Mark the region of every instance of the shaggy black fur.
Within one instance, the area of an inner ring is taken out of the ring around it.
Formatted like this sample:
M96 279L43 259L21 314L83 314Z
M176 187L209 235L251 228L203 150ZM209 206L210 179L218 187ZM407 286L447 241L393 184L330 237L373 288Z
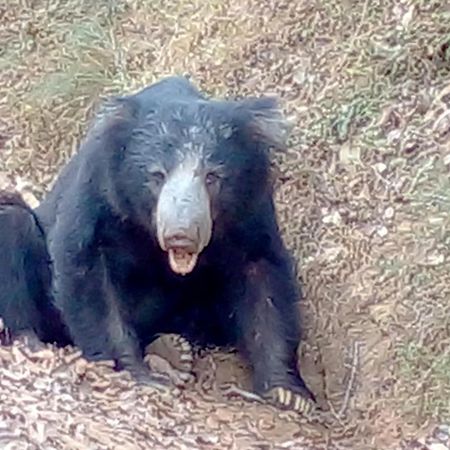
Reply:
M283 144L286 136L285 125L273 99L263 98L238 101L218 101L205 99L185 78L170 77L134 95L115 99L94 122L79 151L62 171L53 189L34 212L18 197L2 195L0 215L0 315L14 334L32 329L41 340L64 345L73 341L89 359L113 359L140 379L152 380L152 375L142 361L143 348L160 332L178 333L196 343L237 346L253 368L255 392L263 393L279 385L312 397L296 369L296 350L300 336L298 301L301 295L290 257L281 239L276 219L270 176L269 148ZM197 158L209 197L212 233L209 243L200 254L194 270L185 276L172 272L166 254L158 242L155 212L165 180L188 156Z

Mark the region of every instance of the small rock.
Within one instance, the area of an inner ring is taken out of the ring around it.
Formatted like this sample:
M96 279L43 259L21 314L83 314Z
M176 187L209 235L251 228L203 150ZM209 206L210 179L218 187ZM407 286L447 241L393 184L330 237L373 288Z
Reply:
M297 84L302 85L307 81L308 77L308 75L307 70L306 70L303 68L296 70L293 75L293 81Z
M448 450L448 447L445 445L441 443L433 443L428 446L429 450Z
M442 217L430 217L429 216L428 221L431 225L439 225L443 223L444 222L444 218Z
M432 266L436 266L442 264L445 260L445 258L443 254L432 254L434 255L429 255L427 258L427 264Z
M393 130L387 134L387 142L390 144L392 144L398 140L401 136L401 130L393 129L395 130Z
M386 227L384 226L382 226L377 229L377 234L381 237L385 237L388 233L388 231Z
M390 207L389 207L385 210L384 215L384 217L387 219L392 219L394 215L394 208Z
M326 224L330 224L331 223L335 225L339 225L342 222L341 215L336 211L333 212L323 217L322 221Z
M196 439L199 444L213 445L216 445L219 441L219 440L218 436L214 435L203 434L198 436L197 437Z
M338 257L342 250L340 247L330 247L323 250L323 257L328 261L332 261L336 259Z
M386 171L387 167L384 163L383 163L380 162L373 165L374 169L378 171L380 174Z

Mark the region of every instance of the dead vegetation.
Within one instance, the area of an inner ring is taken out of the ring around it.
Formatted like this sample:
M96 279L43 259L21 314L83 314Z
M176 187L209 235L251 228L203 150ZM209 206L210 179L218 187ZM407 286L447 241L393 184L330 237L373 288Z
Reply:
M336 448L394 448L440 422L450 420L450 226L450 7L444 2L433 0L351 1L225 0L208 2L180 0L154 1L12 0L0 8L0 170L39 198L51 183L59 167L75 149L91 111L105 95L138 88L167 74L187 74L210 94L231 96L274 92L282 97L285 110L296 122L289 151L277 157L279 172L277 199L280 219L287 242L297 255L306 297L304 304L306 342L301 349L306 376L335 423L331 431L264 406L234 400L212 401L207 391L191 388L180 394L139 393L117 376L97 397L94 384L87 395L71 374L76 364L65 369L65 388L43 360L20 359L13 366L9 359L19 357L24 348L0 349L1 443L14 442L14 428L29 445L10 448L178 448L294 448ZM107 370L98 367L89 369L108 379ZM54 351L50 365L58 366L61 356ZM210 369L207 364L201 372L204 378ZM30 389L21 391L24 382Z

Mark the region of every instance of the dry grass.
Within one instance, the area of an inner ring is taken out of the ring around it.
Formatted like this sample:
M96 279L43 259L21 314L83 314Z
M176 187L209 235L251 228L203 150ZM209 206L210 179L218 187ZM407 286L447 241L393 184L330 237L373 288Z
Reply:
M439 421L450 420L450 301L449 167L450 157L450 7L438 0L372 1L290 1L252 0L244 5L236 0L202 2L195 0L139 1L11 0L0 12L0 170L29 179L38 197L49 187L57 169L74 150L92 109L104 95L140 87L170 73L187 74L210 94L230 96L274 92L282 96L287 114L294 116L296 124L289 152L277 156L281 174L277 196L280 219L288 243L297 256L307 299L304 306L307 342L302 348L306 374L324 406L329 407L339 424L335 433L351 437L351 448L387 448Z

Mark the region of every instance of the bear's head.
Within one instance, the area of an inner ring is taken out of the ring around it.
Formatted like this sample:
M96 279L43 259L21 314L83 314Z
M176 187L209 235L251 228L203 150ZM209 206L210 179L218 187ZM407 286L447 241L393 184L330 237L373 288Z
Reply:
M285 146L289 128L280 111L274 98L267 97L228 101L206 99L183 77L170 77L131 96L114 99L95 122L89 139L97 139L101 151L106 155L102 160L102 172L106 180L104 189L109 202L121 216L146 228L155 235L161 248L167 252L171 270L184 276L194 269L199 255L208 244L213 234L223 232L255 209L270 187L270 167L269 148L281 148Z

